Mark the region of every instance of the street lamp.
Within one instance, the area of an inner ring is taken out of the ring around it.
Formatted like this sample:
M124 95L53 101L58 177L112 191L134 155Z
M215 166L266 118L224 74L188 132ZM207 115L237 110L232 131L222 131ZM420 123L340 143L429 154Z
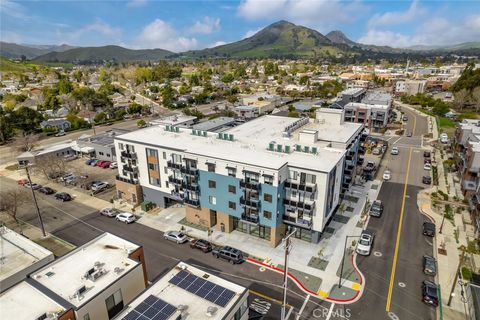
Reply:
M338 284L338 288L342 287L341 286L341 283L343 275L344 264L345 258L345 254L348 238L358 238L361 236L355 236L347 235L345 238L344 250L343 252L341 266L339 280Z
M281 312L281 320L285 320L286 313L287 295L288 273L288 256L290 249L291 244L290 243L290 237L296 233L297 229L293 228L290 233L285 236L286 237L282 239L282 243L284 244L285 251L284 266L285 264L284 271L283 296L283 300ZM287 232L288 234L288 230L287 228Z
M24 168L26 168L25 169L32 193L33 198L35 205L37 213L40 226L42 231L43 237L46 237L46 234L42 217L40 211L35 194L34 189L32 186L32 182L28 168L29 164L27 163Z

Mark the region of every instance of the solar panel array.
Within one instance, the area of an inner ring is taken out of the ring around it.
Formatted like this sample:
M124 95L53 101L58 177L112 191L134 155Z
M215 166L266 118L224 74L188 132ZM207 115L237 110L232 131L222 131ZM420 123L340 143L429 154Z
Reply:
M130 312L124 316L122 320L166 320L176 311L175 307L160 299L152 295L150 295L142 302Z
M175 275L169 282L200 297L224 308L234 296L236 294L234 292L221 286L215 284L209 281L183 270Z

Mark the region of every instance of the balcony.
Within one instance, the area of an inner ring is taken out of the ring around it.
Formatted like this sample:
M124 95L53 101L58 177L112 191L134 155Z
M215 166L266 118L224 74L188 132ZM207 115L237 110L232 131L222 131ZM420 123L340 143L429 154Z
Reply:
M247 200L243 198L245 197L241 197L240 199L240 203L242 206L246 206L252 208L258 209L260 207L260 203L258 198L250 198Z
M302 209L307 213L311 214L312 213L315 206L315 202L314 201L306 200L303 202L298 201L294 200L284 199L284 204L287 206L289 206L294 209L298 209L298 208Z
M119 181L124 182L129 184L138 185L139 183L138 179L133 179L122 177L118 175L116 175L116 180Z
M300 184L288 181L286 181L285 184L285 188L294 190L299 191L304 191L310 193L315 193L316 191L316 184L304 184L300 183Z
M259 218L258 214L247 214L245 213L241 215L241 219L245 221L257 224L259 222Z
M286 224L300 227L310 229L312 226L312 222L310 218L306 219L302 218L298 218L290 216L288 214L284 214L286 215L283 215L283 222Z
M132 152L124 151L121 152L121 157L129 159L137 159L137 157L136 153Z
M240 188L245 189L254 190L259 191L260 189L261 184L257 181L250 180L249 182L246 182L242 180L240 182Z
M191 206L195 207L199 207L200 206L200 202L197 198L197 200L191 199L184 199L184 203Z
M175 185L182 185L183 182L182 179L176 178L172 176L169 176L168 179L169 182Z
M168 162L167 160L167 166L168 168L180 170L182 168L182 164L180 163L175 163L169 160Z
M138 168L136 166L132 166L124 165L122 168L124 171L134 173L138 172Z
M194 183L189 183L183 182L182 187L186 190L197 192L201 191L200 190L200 188L198 184Z
M185 167L181 167L180 171L185 174L188 175L197 176L198 174L198 170L197 168Z

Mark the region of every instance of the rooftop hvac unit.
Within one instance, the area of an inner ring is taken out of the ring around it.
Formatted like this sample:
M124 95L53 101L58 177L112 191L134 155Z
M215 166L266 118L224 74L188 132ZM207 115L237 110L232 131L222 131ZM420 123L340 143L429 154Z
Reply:
M313 154L317 154L317 147L312 147L312 152Z
M218 308L213 306L209 306L207 309L206 315L209 317L213 317L216 313L218 309Z
M278 152L282 152L282 145L278 144L276 150Z
M197 134L195 129L192 129L192 134L195 135Z
M307 146L304 147L304 152L307 153L309 153L310 148Z
M270 142L268 146L268 150L270 151L274 151L275 142L274 144L274 142Z
M205 131L201 132L203 133L203 137L207 137L207 132Z
M77 297L79 297L83 295L86 291L86 286L84 285L80 287L75 291L74 295Z
M104 269L98 269L98 270L91 274L89 278L90 280L95 281L97 280L107 273L108 272Z
M229 141L233 141L234 139L234 138L233 134L229 134L228 137L229 137Z
M290 153L290 146L286 145L284 151L286 153Z
M301 152L301 145L297 145L296 144L295 149L297 152Z

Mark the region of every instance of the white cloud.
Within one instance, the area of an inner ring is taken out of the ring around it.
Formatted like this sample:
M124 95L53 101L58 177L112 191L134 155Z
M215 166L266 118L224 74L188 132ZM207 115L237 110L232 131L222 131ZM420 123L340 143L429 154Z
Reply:
M241 38L243 39L248 38L254 35L258 32L264 28L257 28L259 29L251 30L247 31L243 37Z
M27 14L24 6L16 2L8 0L1 0L0 3L0 12L11 17L19 19L25 19L29 18Z
M198 47L198 39L179 36L175 29L171 27L168 23L160 19L157 19L144 27L139 36L137 37L135 46L142 48L159 48L166 49L171 51L178 52L194 49Z
M416 28L416 30L410 35L399 32L395 32L387 30L372 29L368 30L366 34L359 39L358 42L367 44L384 45L395 47L407 47L417 45L451 45L471 41L478 41L480 38L480 15L471 15L466 17L463 21L453 21L447 18L437 17L426 20Z
M242 0L237 10L239 16L243 17L250 20L271 19L285 19L294 23L319 29L325 29L322 31L331 31L326 28L330 28L341 23L353 23L356 17L360 17L365 10L365 6L358 0L347 2L339 0L265 0Z
M196 21L194 25L189 29L190 33L209 34L214 32L220 30L221 26L220 25L220 19L218 18L212 18L207 16L202 19L201 21Z
M110 44L118 44L122 43L122 29L118 27L114 27L98 18L93 22L78 28L61 24L57 25L55 33L56 37L60 43L70 43L75 45L92 46Z
M428 12L419 5L419 0L414 0L406 11L398 11L386 12L382 14L376 14L371 18L369 20L368 24L369 28L373 28L379 26L402 24L420 19L422 17Z
M212 48L223 45L227 44L227 42L223 41L218 41L214 43L207 46L207 48Z
M127 2L127 7L142 7L146 5L147 4L147 0L132 0Z

